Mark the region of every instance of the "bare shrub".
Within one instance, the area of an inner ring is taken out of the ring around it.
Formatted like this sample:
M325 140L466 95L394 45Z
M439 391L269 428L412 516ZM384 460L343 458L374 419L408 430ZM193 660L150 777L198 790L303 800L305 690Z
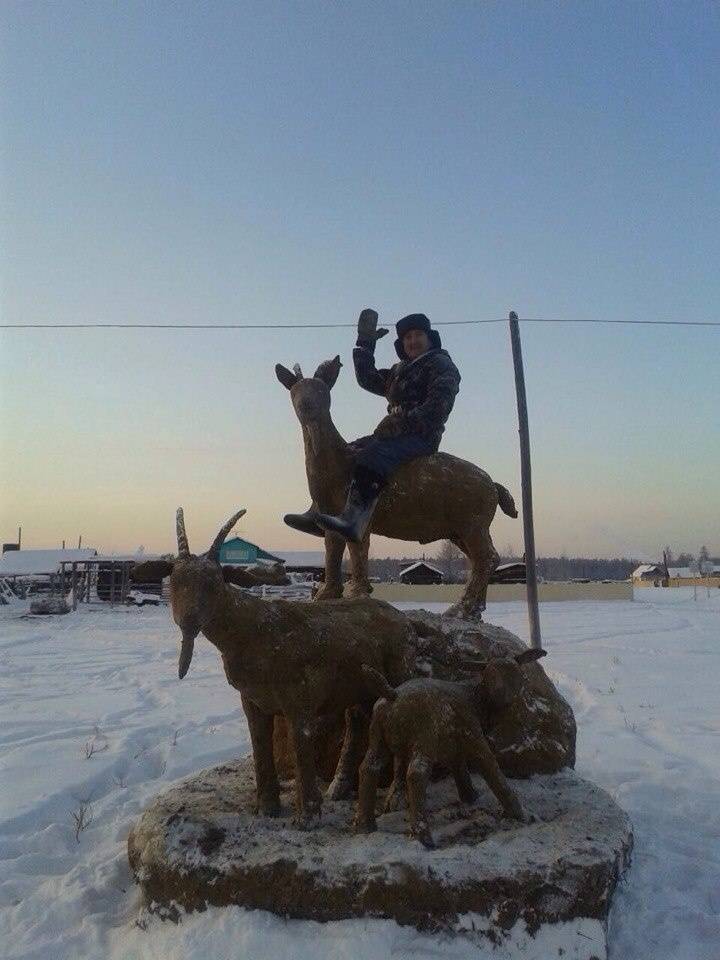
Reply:
M78 809L70 812L75 825L75 834L76 842L80 843L80 834L93 822L93 813L90 798L78 800L79 804Z

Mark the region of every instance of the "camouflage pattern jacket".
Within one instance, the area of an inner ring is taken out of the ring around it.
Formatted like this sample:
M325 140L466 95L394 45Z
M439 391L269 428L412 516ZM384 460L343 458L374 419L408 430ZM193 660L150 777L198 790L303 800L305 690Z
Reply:
M362 388L388 399L388 414L380 423L374 432L375 436L386 438L411 433L418 433L430 441L438 449L445 424L453 407L461 377L449 354L443 349L431 349L413 361L404 359L389 369L376 369L373 345L364 343L353 350L353 359L357 381Z

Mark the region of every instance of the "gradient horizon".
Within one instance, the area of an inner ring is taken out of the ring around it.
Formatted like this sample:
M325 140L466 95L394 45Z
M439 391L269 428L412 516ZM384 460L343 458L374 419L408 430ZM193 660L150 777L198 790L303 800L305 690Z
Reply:
M594 318L719 319L720 216L718 91L720 8L708 3L393 3L303 4L251 3L90 5L7 3L2 29L2 87L0 308L3 322L354 323L362 307L373 306L387 327L408 312L423 311L435 322L507 316ZM272 367L300 362L306 374L338 352L345 364L333 393L334 420L347 439L371 432L385 405L353 383L351 331L0 331L0 538L13 541L21 523L26 547L82 543L108 551L173 550L175 507L185 507L191 550L204 550L226 517L247 506L236 533L271 549L316 550L321 542L283 527L282 514L308 506L299 424ZM720 554L717 329L521 324L530 418L538 554L657 558L662 547ZM517 418L507 325L438 327L464 380L441 448L482 465L520 500ZM522 545L522 523L500 516L492 530L497 549ZM420 552L414 545L373 538L374 556ZM378 347L378 363L392 363L392 336Z

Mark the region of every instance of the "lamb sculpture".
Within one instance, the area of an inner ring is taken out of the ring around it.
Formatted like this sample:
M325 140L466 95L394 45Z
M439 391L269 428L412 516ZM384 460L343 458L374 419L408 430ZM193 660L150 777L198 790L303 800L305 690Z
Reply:
M426 788L434 766L438 764L452 773L461 802L472 803L477 797L468 768L469 763L480 771L509 819L525 820L521 804L502 772L483 732L483 718L493 711L509 705L524 687L521 665L541 658L546 651L531 649L512 657L495 658L477 666L483 668L479 680L454 682L428 678L412 679L394 690L382 675L365 665L363 671L380 696L373 710L367 752L360 768L359 791L355 828L359 832L372 832L376 829L375 810L378 782L392 755L394 766L394 779L387 797L385 812L396 808L405 789L408 802L411 834L427 848L435 847L428 823L426 808Z
M224 524L207 553L199 557L190 553L182 509L177 510L178 555L174 561L164 561L163 576L169 576L172 615L182 634L178 677L186 676L193 654L195 637L202 632L220 652L228 682L239 691L250 731L255 769L258 812L273 817L280 813L279 786L273 753L273 718L283 714L289 727L295 760L297 823L305 827L320 810L321 798L316 779L313 737L317 718L344 712L347 708L364 707L369 713L376 696L361 667L370 666L392 684L400 684L414 674L414 631L405 617L388 604L368 599L349 599L330 604L306 604L253 596L226 583L219 560L220 546L244 511L240 511ZM337 781L342 784L352 783L355 771L338 771ZM341 762L349 762L358 751L346 748L341 754Z
M507 516L518 517L510 492L476 465L445 453L439 452L413 461L400 467L383 491L371 522L370 532L392 538L428 543L449 538L468 558L472 567L463 598L446 612L451 616L477 617L485 608L488 582L498 561L489 530L498 505ZM353 450L336 429L330 412L331 392L342 365L337 355L333 360L322 362L312 377L304 378L298 365L292 371L279 364L275 367L277 379L290 391L291 399L302 428L308 484L314 507L323 513L336 514L342 511L352 470ZM337 598L344 595L341 564L346 541L337 534L325 534L325 583L315 599ZM352 569L349 596L368 596L371 592L367 569L369 533L360 544L348 543Z

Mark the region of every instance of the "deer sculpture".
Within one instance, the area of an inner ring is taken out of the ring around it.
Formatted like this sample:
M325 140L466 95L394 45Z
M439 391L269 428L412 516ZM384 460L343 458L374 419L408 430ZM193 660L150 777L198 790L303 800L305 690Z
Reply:
M415 631L404 615L387 604L360 598L329 604L308 604L253 596L227 583L219 559L220 548L231 529L245 511L240 511L224 524L207 553L198 557L190 553L182 508L177 511L178 554L174 560L155 561L155 574L169 575L172 615L182 634L178 677L184 678L190 667L196 638L200 632L220 651L228 683L239 691L250 731L255 769L258 811L263 815L276 816L280 813L279 786L273 752L273 717L283 714L289 727L295 758L295 786L298 825L305 827L320 810L321 798L316 779L313 736L318 719L365 707L369 715L375 696L362 668L369 665L395 685L413 675ZM346 789L353 781L356 771L337 771L336 782ZM360 761L357 749L344 747L339 762Z
M348 594L353 597L370 595L372 589L368 579L367 566L370 533L423 543L448 539L469 558L471 568L463 598L446 612L451 616L479 617L485 608L488 582L499 560L489 530L498 505L507 516L518 517L511 493L476 465L446 453L438 452L401 466L383 490L365 539L359 544L348 543L352 573ZM320 364L312 377L306 378L297 364L292 372L278 363L275 368L277 378L288 390L302 429L308 485L315 509L327 514L339 514L343 507L352 470L353 450L336 429L331 416L331 391L343 366L337 356ZM341 536L327 533L325 537L326 580L316 600L343 597L341 565L346 543Z

